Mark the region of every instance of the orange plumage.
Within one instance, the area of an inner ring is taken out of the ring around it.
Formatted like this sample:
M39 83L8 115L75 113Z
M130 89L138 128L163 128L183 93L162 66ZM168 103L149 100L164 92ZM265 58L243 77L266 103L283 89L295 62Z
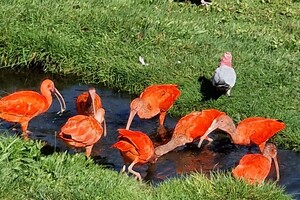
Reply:
M136 113L140 118L149 119L159 114L159 133L163 138L166 131L163 125L166 116L166 112L171 108L180 95L180 91L177 85L173 84L163 84L159 85L152 85L148 87L141 93L140 97L133 100L130 105L131 110L126 127L127 131L129 129L132 121Z
M250 184L254 184L256 183L261 184L265 179L268 175L270 171L272 162L272 158L273 158L276 171L277 175L277 182L279 179L279 169L277 159L277 153L276 146L272 144L267 144L264 150L263 149L263 154L248 154L242 157L237 167L235 167L232 171L233 176L238 179L243 179L249 183Z
M138 180L141 180L141 175L137 172L132 169L134 165L139 164L144 164L148 162L155 162L154 148L153 144L149 137L145 134L142 132L138 131L134 131L123 129L118 129L119 134L118 138L118 142L111 146L118 149L119 149L122 156L123 156L125 163L131 163L128 168L128 171L135 175ZM123 171L125 171L126 164L125 166L124 164L122 172Z
M223 112L219 111L215 109L208 109L200 112L193 112L181 118L177 123L175 127L174 132L171 139L167 144L159 146L160 147L155 148L155 153L157 156L161 156L166 153L174 149L187 143L190 143L201 137L209 128L215 119L219 118L220 116L227 115ZM207 137L205 138L211 141L213 140ZM200 145L197 146L200 147Z
M4 97L0 101L0 118L1 118L9 122L15 122L20 123L22 130L22 134L25 139L29 139L27 130L29 121L40 114L46 112L52 104L52 93L54 93L59 101L61 108L62 113L66 108L65 102L62 96L59 92L55 87L53 81L47 79L42 82L40 88L41 94L34 91L20 91L16 92Z
M62 127L60 132L57 136L69 145L69 146L77 148L85 148L86 150L86 156L89 157L91 153L93 145L101 138L103 133L103 129L101 125L102 120L103 122L104 114L104 109L101 108L96 111L95 117L91 116L81 115L77 115L70 118L68 120L64 126Z
M75 102L77 113L80 115L94 116L94 112L99 109L102 108L102 102L100 96L96 93L96 89L92 87L93 88L89 88L88 92L84 92L82 93L76 98L76 102ZM103 128L104 130L103 133L105 137L107 133L105 117L103 120Z
M75 102L77 113L80 115L89 115L93 116L94 114L94 109L97 110L100 108L102 108L102 102L100 97L96 92L95 88L89 88L89 90L90 91L81 93L76 99L76 102ZM93 97L95 108L93 108L92 103L92 96L95 96ZM91 93L93 93L95 94L91 95Z
M210 132L218 128L226 132L230 135L232 139L235 144L250 146L252 144L257 144L262 152L268 139L275 135L277 133L285 128L285 123L280 120L275 119L271 119L259 117L253 117L247 118L241 121L236 127L232 119L228 116L223 116L214 122L213 126L210 130Z

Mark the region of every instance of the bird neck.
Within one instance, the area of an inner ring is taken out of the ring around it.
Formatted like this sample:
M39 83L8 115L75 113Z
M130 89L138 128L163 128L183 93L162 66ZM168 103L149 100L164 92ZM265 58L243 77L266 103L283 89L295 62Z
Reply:
M171 151L176 148L185 144L185 142L183 141L181 141L176 138L172 138L169 142L163 145L159 146L155 148L155 154L158 158L159 157Z
M41 91L42 96L46 99L47 105L45 109L47 110L50 106L52 103L52 95L50 90L48 88L48 90L41 87L40 91Z
M234 132L229 133L230 137L231 135L232 140L235 144L242 145L249 145L250 143L250 137L246 137L248 136L244 134L247 133L243 130L240 130L238 127Z

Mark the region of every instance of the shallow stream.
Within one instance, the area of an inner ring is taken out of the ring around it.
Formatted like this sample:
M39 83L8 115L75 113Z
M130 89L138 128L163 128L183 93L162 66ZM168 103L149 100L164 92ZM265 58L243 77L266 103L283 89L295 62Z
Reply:
M134 168L141 173L142 177L146 180L156 184L167 179L189 173L195 171L207 173L213 170L227 171L232 169L243 155L247 153L248 149L244 147L235 147L230 141L227 135L221 133L211 135L215 140L211 145L202 147L198 149L195 144L179 148L165 155L158 160L156 164L138 166ZM28 130L32 131L31 138L46 141L50 147L56 147L60 151L68 151L74 154L74 150L70 149L61 141L56 139L55 135L60 129L70 116L76 115L75 104L75 98L81 93L87 90L89 86L80 84L73 78L66 80L62 78L57 78L47 75L29 71L21 73L17 73L14 71L1 70L0 73L0 97L19 90L34 90L39 92L39 86L44 78L51 78L55 83L56 88L59 90L65 99L67 106L67 111L61 117L56 114L59 109L58 101L54 98L52 105L47 112L35 118L30 121ZM105 165L113 170L120 171L123 164L123 160L118 150L110 147L117 141L118 132L117 128L125 128L130 111L129 109L130 101L135 98L125 93L119 93L103 87L94 85L98 93L101 97L103 106L106 111L106 118L108 135L95 144L92 153L95 162ZM300 153L279 149L278 154L278 159L281 178L278 185L284 186L287 193L293 194L296 199L300 199ZM156 117L150 120L142 120L137 117L135 117L131 126L131 130L139 130L151 136L155 135L158 122L158 118ZM8 130L14 135L13 124L0 120L0 130ZM167 116L165 123L166 127L172 131L178 119ZM275 179L275 171L273 166L268 178ZM48 148L45 148L45 154Z

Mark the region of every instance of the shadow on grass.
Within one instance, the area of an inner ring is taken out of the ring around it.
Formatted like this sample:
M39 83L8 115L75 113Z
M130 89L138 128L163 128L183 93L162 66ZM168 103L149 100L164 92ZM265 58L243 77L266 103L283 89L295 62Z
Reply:
M201 0L174 0L174 2L181 3L189 3L197 5L197 6L202 5ZM205 2L211 3L211 1L209 0L205 0Z
M200 84L200 93L201 93L203 97L201 101L216 100L220 97L226 93L227 92L218 91L212 84L211 80L206 78L207 77L201 76L200 76L198 80Z

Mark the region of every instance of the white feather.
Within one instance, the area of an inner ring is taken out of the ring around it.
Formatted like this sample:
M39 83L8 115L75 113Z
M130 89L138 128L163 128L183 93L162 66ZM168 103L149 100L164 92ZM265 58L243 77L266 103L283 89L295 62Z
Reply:
M212 80L212 84L217 87L218 86L222 85L226 85L226 84L230 86L231 89L235 84L236 80L236 73L234 69L234 68L222 65L215 70L215 74L213 76Z

